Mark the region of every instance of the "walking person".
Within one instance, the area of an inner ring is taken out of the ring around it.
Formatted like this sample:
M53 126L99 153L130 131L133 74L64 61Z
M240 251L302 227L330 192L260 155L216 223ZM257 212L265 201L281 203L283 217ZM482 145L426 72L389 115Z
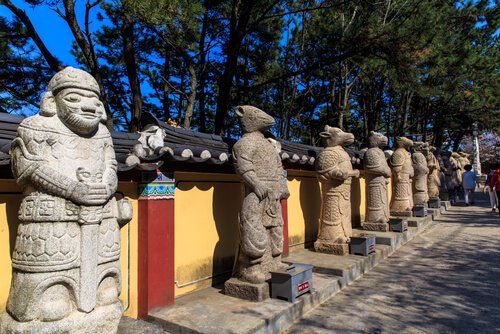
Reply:
M490 189L492 189L495 191L496 191L497 198L499 198L500 200L500 168L497 168L493 175L489 184L490 185ZM499 210L499 216L500 214L500 208Z
M491 187L490 188L490 183L493 176L495 172L496 169L494 165L490 166L490 170L487 176L483 190L483 193L488 193L492 210L492 212L495 212L499 207L499 200L495 190Z
M465 171L462 176L462 185L464 190L464 194L465 202L466 206L473 205L474 205L474 192L477 184L476 180L476 176L475 172L472 171L472 165L469 164L464 167Z

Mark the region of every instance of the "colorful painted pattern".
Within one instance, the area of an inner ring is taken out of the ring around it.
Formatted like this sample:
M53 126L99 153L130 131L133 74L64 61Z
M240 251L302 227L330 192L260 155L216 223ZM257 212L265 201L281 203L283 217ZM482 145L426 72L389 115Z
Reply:
M174 199L175 185L175 181L173 177L174 176L166 175L158 171L156 172L147 172L143 173L142 177L143 181L150 181L147 183L141 184L139 188L139 200L164 199Z

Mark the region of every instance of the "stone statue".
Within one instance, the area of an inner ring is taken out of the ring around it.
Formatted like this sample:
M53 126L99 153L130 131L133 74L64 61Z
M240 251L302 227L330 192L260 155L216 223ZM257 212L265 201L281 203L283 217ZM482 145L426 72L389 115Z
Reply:
M457 183L457 187L458 186L462 184L462 176L464 169L465 166L463 158L462 159L458 152L452 152L452 153L451 157L454 159L453 163L456 164L457 168L455 171L454 177Z
M447 168L450 175L448 179L448 183L447 185L449 193L450 200L456 201L458 198L458 188L462 183L462 173L460 165L458 158L459 158L459 154L455 152L452 152L448 160L449 167Z
M242 181L243 191L242 195L243 200L239 216L239 227L240 237L239 252L233 272L233 278L225 283L225 294L252 300L263 300L269 296L268 285L265 281L270 278L270 271L284 270L287 266L281 262L281 258L283 243L283 221L280 200L288 198L289 194L281 160L274 146L264 137L264 133L274 124L274 119L263 111L253 106L240 106L235 109L244 133L233 147L233 153L235 168Z
M413 152L411 157L412 161L412 165L414 170L414 175L412 184L413 200L413 205L419 205L426 204L429 198L428 193L427 185L429 170L427 164L426 156L429 152L429 148L427 144L423 142L415 142L413 148Z
M412 179L414 175L409 149L413 146L413 141L405 137L395 137L396 149L390 159L390 163L392 170L392 195L390 209L391 215L400 216L411 216L412 214L413 203L412 192Z
M459 156L458 158L461 170L462 176L463 174L464 171L465 173L465 166L471 164L471 162L469 159L469 154L466 153L461 151L462 152L458 152Z
M117 188L117 166L111 135L105 126L106 114L99 97L100 91L96 81L89 73L68 66L52 78L42 99L40 113L22 120L11 146L12 171L25 196L22 201L19 213L20 224L12 257L13 275L6 313L0 318L0 333L115 333L122 314L122 303L118 298L121 287L119 258L120 252L120 224L125 224L130 220L132 207L127 200L117 201L113 196Z
M322 186L322 199L319 231L317 240L314 245L316 251L319 252L342 255L349 253L348 244L352 235L350 193L351 195L351 177L359 177L359 170L353 170L350 157L344 149L343 146L351 144L355 141L353 134L344 132L340 129L326 125L323 132L319 134L323 138L325 148L319 155L316 161L316 168L317 176Z
M437 158L434 153L437 149L431 145L428 152L426 156L427 162L427 166L429 170L428 178L427 182L428 194L429 199L435 199L439 198L440 192L440 188L441 184L440 175L441 174L440 165Z
M436 150L434 154L437 160L439 167L439 198L443 200L449 200L447 183L446 174L448 173L447 166L445 162L445 158L441 149L440 148L436 148Z
M387 163L383 149L388 143L388 138L382 134L371 131L369 139L369 148L366 152L363 159L365 176L366 208L365 221L362 227L367 230L373 230L388 231L389 227L388 222L390 218L388 195L388 185L391 174L391 170Z

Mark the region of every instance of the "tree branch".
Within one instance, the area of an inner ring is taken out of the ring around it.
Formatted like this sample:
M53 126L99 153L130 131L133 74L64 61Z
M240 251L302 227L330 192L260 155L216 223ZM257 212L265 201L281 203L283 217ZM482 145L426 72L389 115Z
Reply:
M32 39L42 54L44 58L52 70L56 72L63 69L59 60L48 50L46 46L41 39L28 16L25 11L17 7L9 0L0 0L0 5L6 6L25 26L28 32L28 34Z

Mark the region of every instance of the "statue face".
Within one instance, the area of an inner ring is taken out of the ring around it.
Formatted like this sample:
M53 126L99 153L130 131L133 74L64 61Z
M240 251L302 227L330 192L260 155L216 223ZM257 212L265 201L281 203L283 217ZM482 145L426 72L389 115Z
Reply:
M64 88L55 97L57 109L57 114L61 121L72 131L81 135L88 135L96 131L101 120L104 116L105 112L103 105L98 96L95 92L78 88Z

